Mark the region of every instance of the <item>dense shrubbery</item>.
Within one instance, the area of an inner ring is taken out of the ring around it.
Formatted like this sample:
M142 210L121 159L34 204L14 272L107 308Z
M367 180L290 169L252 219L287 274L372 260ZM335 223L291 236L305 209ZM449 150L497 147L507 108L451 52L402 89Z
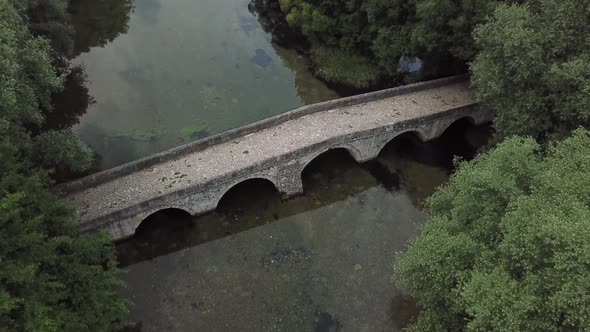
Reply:
M510 135L530 135L537 139L560 138L568 135L571 130L581 125L590 128L590 42L590 0L529 0L527 5L502 5L497 8L489 22L478 27L475 32L476 41L480 51L472 65L472 80L478 100L496 112L495 124L498 140Z
M399 258L396 264L396 275L422 308L416 323L411 328L415 331L583 331L590 325L590 137L586 130L578 130L572 137L543 151L533 139L511 138L500 144L492 151L460 166L447 185L438 190L428 202L428 220L421 229L421 234Z
M7 139L19 148L20 153L26 162L36 165L36 161L44 161L39 166L55 169L59 172L66 173L66 170L82 170L76 163L82 163L87 167L87 161L91 159L91 152L70 131L53 132L55 128L49 127L45 124L59 121L46 122L46 118L63 118L76 113L70 121L71 125L77 121L77 116L84 113L89 103L83 103L83 109L54 109L61 104L53 102L53 97L62 92L65 77L63 74L69 71L66 64L56 69L53 63L63 63L63 57L51 47L47 39L34 36L30 31L23 16L27 11L23 8L17 9L11 0L0 0L0 12L3 18L0 22L0 43L2 47L0 55L0 74L3 78L0 82L0 121L5 128L2 139ZM71 152L50 156L38 155L40 148L38 144L48 144L41 139L34 139L40 134L56 138L51 144ZM25 2L31 4L38 2ZM40 22L35 25L41 26Z
M587 41L590 37L590 0L558 0L418 0L369 0L365 1L343 0L278 0L290 26L302 32L310 42L317 75L325 80L350 86L364 88L382 80L400 80L402 73L398 73L399 59L417 57L425 62L418 79L465 72L471 60L472 78L478 101L496 112L497 142L509 135L530 135L540 140L564 137L578 126L590 127L590 45Z
M68 56L72 49L71 30L66 21L66 2L62 0L40 0L34 1L0 0L0 324L3 331L112 331L125 314L127 303L116 293L120 283L114 257L114 249L107 235L79 236L73 208L64 203L49 191L50 180L46 169L55 170L56 174L64 176L77 173L89 167L92 161L91 152L68 128L85 112L91 100L85 87L85 76L82 70L69 67ZM72 93L79 94L77 100L69 99ZM63 91L64 83L73 90Z
M17 161L18 150L6 141L0 141L0 223L0 320L4 331L112 331L123 320L127 304L116 291L121 286L116 265L114 249L108 234L78 236L78 224L74 218L74 209L48 191L49 177L43 171L32 171Z
M311 49L311 58L317 67L315 71L316 75L328 81L361 88L366 88L374 84L379 80L380 74L380 69L376 64L365 58L359 55L342 51L338 49L330 48L319 47Z
M325 0L321 1L301 0L279 0L281 10L286 14L286 18L290 26L302 32L309 40L313 48L329 48L336 58L345 60L349 54L356 54L350 63L343 61L314 61L321 70L325 63L330 63L330 71L346 73L351 64L361 63L378 65L378 70L371 70L365 75L371 78L360 81L351 80L347 75L320 76L329 81L357 87L365 87L364 82L390 78L402 75L397 73L398 64L401 57L418 57L426 62L421 77L432 77L467 71L467 61L472 60L476 52L472 34L473 28L484 20L501 1L477 0L424 0L420 1L408 0L395 1L387 0L369 0L365 1L343 0Z

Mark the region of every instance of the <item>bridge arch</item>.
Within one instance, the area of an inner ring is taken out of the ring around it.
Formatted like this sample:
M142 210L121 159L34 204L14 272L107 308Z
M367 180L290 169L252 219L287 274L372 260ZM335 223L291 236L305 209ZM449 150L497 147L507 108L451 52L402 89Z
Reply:
M309 156L304 161L300 169L299 174L301 176L308 166L320 158L330 153L345 153L351 157L354 161L359 162L362 160L362 155L360 151L352 146L345 145L341 146L338 146L320 151L313 154Z
M474 126L478 125L478 124L475 118L469 115L466 115L448 123L441 127L440 131L437 136L438 137L442 136L443 135L451 129L454 128L461 128L469 126Z
M133 235L136 235L148 230L149 228L156 227L161 228L159 227L163 222L167 222L171 219L179 220L181 224L185 224L191 221L193 216L189 212L184 209L175 207L168 207L164 208L161 208L151 212L145 218L139 219L135 226ZM175 225L165 225L172 227Z
M218 208L220 207L220 202L223 206L223 202L234 192L246 187L255 186L260 186L272 190L278 194L280 194L279 189L274 179L272 179L265 177L254 177L238 181L225 188L217 198L216 201L215 207Z
M326 149L321 152L317 152L309 156L304 161L300 166L299 172L297 174L301 183L303 193L308 189L311 182L316 182L318 175L327 173L329 174L339 167L347 168L359 163L359 155L357 150L353 148L340 146L334 148Z
M419 130L410 130L402 132L396 134L392 137L385 141L381 146L378 151L379 151L377 155L381 154L383 151L397 142L400 142L404 140L416 140L423 143L429 140L429 139L424 133Z

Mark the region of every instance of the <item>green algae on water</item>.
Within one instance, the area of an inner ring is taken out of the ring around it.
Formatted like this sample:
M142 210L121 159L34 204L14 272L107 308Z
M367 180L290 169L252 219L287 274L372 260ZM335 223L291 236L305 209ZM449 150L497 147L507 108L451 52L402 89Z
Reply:
M180 129L180 135L181 139L186 140L199 136L203 135L205 134L208 127L209 126L205 123L201 123L203 124L196 124L184 127Z
M113 138L128 139L138 141L147 142L154 141L160 138L166 134L166 130L162 128L154 128L149 130L134 129L127 131L123 132L119 132L109 135Z

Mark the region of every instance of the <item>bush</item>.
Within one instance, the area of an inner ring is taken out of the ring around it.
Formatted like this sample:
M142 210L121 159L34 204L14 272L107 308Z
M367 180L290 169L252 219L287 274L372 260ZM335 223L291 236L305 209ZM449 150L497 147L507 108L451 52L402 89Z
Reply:
M380 77L380 68L369 59L356 54L333 48L316 47L311 50L311 60L315 63L317 76L329 82L342 84L358 88L366 88L378 81Z
M81 142L77 136L69 129L56 131L48 131L36 136L33 140L33 145L31 159L38 165L48 169L53 169L70 174L80 173L92 167L93 155L89 147Z
M588 330L590 323L590 136L587 131L577 130L572 137L550 147L543 153L533 139L511 138L500 144L492 151L462 164L446 185L428 200L428 218L418 237L398 259L395 266L395 275L423 309L413 327L413 331L457 330L480 331L559 331Z
M109 236L105 233L98 235L78 235L78 224L74 217L74 208L62 201L48 190L49 179L45 173L26 169L15 159L16 149L5 141L0 141L0 234L0 319L3 331L113 331L125 316L128 304L117 292L122 285L115 259L115 252Z
M580 125L590 128L590 42L590 16L587 12L590 8L590 0L529 0L526 5L499 5L489 22L478 27L474 33L476 42L480 51L471 67L472 79L477 99L496 113L495 124L498 140L513 135L525 135L540 139L563 138Z

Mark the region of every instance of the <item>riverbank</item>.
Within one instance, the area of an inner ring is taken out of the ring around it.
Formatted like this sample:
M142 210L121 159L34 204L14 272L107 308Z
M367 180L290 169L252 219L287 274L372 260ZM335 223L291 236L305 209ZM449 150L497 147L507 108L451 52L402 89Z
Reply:
M415 14L409 9L370 1L364 5L354 4L345 5L337 2L311 3L296 0L282 3L278 0L252 0L249 4L250 11L256 14L265 31L270 34L273 43L295 50L309 60L309 69L314 75L343 96L378 90L423 81L467 73L468 69L465 59L455 57L442 50L424 50L420 52L400 40L410 38L404 35L404 25L397 21L408 20L408 25ZM391 31L388 20L394 26L401 24ZM389 19L383 19L389 15L393 16Z
M281 9L278 0L251 0L248 6L249 10L255 15L264 31L270 34L272 43L281 47L293 50L308 60L308 69L313 75L317 79L323 82L331 89L335 91L342 96L348 96L365 93L398 86L403 85L403 81L398 77L390 77L372 81L371 84L364 87L360 87L337 80L330 80L318 73L324 70L318 61L314 61L312 44L301 32L294 29L288 24L285 13ZM350 69L350 63L344 62L335 66L334 70L341 71L340 67ZM322 58L331 57L327 55Z

